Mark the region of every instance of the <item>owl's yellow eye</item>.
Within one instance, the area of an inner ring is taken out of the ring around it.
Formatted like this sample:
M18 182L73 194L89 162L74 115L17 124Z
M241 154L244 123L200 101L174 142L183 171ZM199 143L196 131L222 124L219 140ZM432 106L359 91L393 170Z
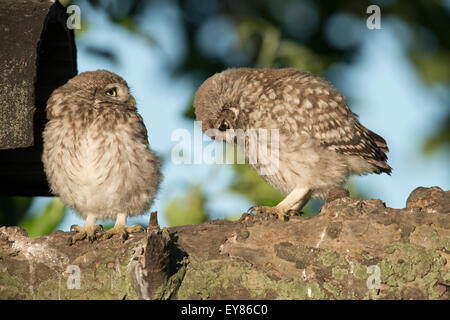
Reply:
M219 130L221 131L225 131L231 127L228 121L226 120L222 120L221 125L220 123Z
M118 96L117 95L117 90L116 88L112 88L110 89L105 92L107 96L108 95L114 97Z

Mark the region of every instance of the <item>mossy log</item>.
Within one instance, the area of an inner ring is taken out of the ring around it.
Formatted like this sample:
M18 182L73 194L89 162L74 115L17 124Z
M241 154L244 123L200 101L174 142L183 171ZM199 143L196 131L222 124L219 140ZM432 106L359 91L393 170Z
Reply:
M82 241L69 247L68 242L73 233L57 231L47 236L29 238L24 230L18 227L0 227L0 299L449 299L450 285L450 192L437 187L425 188L420 187L412 192L404 209L389 208L380 200L353 200L344 192L335 192L330 195L318 216L307 218L295 216L284 222L270 216L244 214L239 221L216 220L194 226L185 226L159 229L152 220L148 232L132 234L126 241L116 238L91 242Z

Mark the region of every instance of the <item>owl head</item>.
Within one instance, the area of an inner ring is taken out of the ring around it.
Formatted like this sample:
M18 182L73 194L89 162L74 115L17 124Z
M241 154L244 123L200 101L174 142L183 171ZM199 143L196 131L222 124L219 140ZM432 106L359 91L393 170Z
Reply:
M195 94L194 103L195 112L197 121L201 122L202 131L207 135L214 139L223 141L232 142L234 138L230 131L238 129L242 129L242 118L240 115L239 102L245 79L245 67L238 69L230 69L214 75L207 79L200 87Z
M116 108L120 110L136 110L136 101L129 91L129 87L124 79L116 74L105 70L95 70L81 73L68 81L68 82L54 91L48 100L46 110L48 119L60 117L72 113L84 112L90 109L101 108Z

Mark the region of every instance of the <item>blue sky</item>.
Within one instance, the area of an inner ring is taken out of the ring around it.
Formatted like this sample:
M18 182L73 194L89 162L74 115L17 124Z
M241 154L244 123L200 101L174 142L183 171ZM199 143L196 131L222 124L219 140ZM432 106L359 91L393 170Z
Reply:
M183 118L182 114L196 89L189 77L173 79L167 71L182 56L185 49L184 35L179 27L179 15L169 2L165 2L149 10L140 25L154 37L158 45L150 46L142 39L108 22L101 12L91 12L81 7L81 19L87 20L90 27L77 38L79 72L106 68L126 78L137 101L138 108L148 129L150 145L164 160L163 174L165 178L152 209L159 211L160 225L166 225L163 213L164 205L175 196L182 195L191 184L209 180L209 185L204 190L209 196L208 208L214 218L223 218L226 212L243 213L250 205L249 201L225 191L232 178L231 168L226 165L174 165L170 160L170 152L177 142L171 140L172 132L181 127L193 132L193 122ZM421 151L425 139L430 136L445 111L437 95L425 84L407 57L405 50L408 38L403 25L394 19L382 17L382 30L362 30L360 40L362 44L360 51L351 65L332 65L325 74L348 98L350 108L358 114L362 124L385 138L390 148L389 162L393 169L392 176L382 175L372 175L352 178L369 198L380 198L390 207L403 208L410 191L419 186L439 186L444 189L450 189L450 172L447 160L449 151L442 149L426 158ZM88 44L107 48L116 53L120 62L116 65L87 53ZM83 219L69 212L58 229L68 231L71 224L84 224ZM149 214L129 219L129 223L148 223ZM48 200L41 198L34 206L40 206Z

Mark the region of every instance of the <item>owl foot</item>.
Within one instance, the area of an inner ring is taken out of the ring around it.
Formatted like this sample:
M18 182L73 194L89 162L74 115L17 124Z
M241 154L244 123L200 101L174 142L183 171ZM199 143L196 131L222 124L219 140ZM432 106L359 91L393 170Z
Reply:
M96 225L90 226L90 225L82 227L81 227L77 225L73 225L70 227L70 231L74 231L77 233L69 239L69 245L72 245L78 241L82 240L86 238L90 241L88 242L93 242L96 238L96 233L103 230L103 226L101 225Z
M272 207L268 206L252 206L247 212L247 213L251 213L253 212L257 214L271 214L275 216L280 220L285 221L290 216L295 215L291 213L295 210L290 210L286 211L276 206Z
M128 234L135 232L141 232L146 231L144 227L139 225L135 225L130 227L126 227L125 225L117 225L110 229L102 235L102 240L105 240L110 238L115 235L120 235L121 239L123 240L127 240L128 238Z

